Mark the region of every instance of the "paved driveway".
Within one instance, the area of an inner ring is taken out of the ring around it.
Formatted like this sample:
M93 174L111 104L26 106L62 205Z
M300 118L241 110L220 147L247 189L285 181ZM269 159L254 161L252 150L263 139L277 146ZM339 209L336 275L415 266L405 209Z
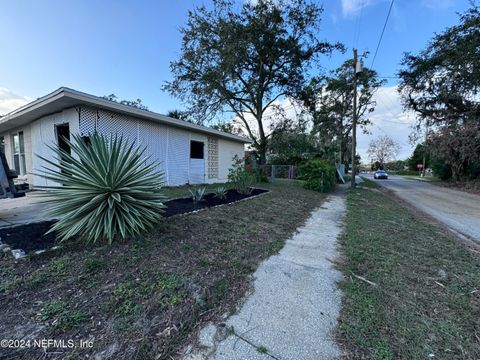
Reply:
M39 202L39 199L35 192L28 192L25 197L12 199L9 198L5 199L0 199L0 228L3 228L33 222L38 222L48 220L46 214L46 205Z
M393 190L397 196L404 200L448 226L453 231L468 238L480 244L480 196L456 190L433 185L427 182L409 179L399 176L392 176L387 180L374 180L375 182L384 186L389 189ZM373 180L373 175L362 175L364 176Z

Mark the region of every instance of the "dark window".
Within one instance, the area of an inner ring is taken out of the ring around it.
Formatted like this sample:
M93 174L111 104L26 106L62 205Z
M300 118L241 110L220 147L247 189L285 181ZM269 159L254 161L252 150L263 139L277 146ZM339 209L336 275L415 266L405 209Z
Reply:
M66 153L71 154L70 144L69 146L68 142L70 139L69 123L66 124L56 125L56 129L58 145L60 149L64 150Z
M204 144L203 142L195 141L191 141L190 152L190 158L195 159L204 159Z

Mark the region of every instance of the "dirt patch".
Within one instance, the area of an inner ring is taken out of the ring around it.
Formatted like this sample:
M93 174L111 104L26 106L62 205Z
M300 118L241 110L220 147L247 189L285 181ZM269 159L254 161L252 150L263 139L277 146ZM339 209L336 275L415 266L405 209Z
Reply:
M442 181L432 182L433 185L450 188L456 190L458 190L478 195L480 195L480 178L475 180L463 181L459 182L451 181Z
M93 347L56 348L50 347L46 351L38 348L2 349L2 356L9 358L35 358L42 357L51 359L108 356L117 359L148 358L170 359L193 338L199 328L208 321L219 322L223 313L233 310L249 288L250 276L261 261L280 250L285 242L308 217L311 211L321 205L325 195L290 185L266 184L267 194L226 206L213 207L190 215L165 218L148 235L108 245L101 243L86 245L78 241L64 243L61 249L43 256L30 256L16 262L11 255L0 258L0 338L74 340L78 346L79 340L92 340Z

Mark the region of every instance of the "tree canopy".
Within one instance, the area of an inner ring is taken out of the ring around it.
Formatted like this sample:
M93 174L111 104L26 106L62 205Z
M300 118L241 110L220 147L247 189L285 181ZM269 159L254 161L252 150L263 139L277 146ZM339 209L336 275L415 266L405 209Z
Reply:
M283 97L296 97L308 80L310 67L319 60L319 56L341 48L339 44L332 44L318 39L319 27L323 8L313 1L303 0L268 0L244 1L238 10L238 5L232 0L213 0L213 9L201 6L189 12L187 24L181 29L183 35L181 53L181 57L170 64L174 80L165 84L164 89L183 100L187 104L192 115L204 122L210 121L218 112L229 111L241 121L246 132L252 139L263 163L267 149L267 136L264 126L264 114L272 108L277 100ZM248 120L252 114L256 122L252 125Z
M141 99L131 100L118 100L118 98L115 94L111 93L113 94L102 96L103 100L104 99L122 104L128 106L148 111L148 107L143 104Z
M382 167L388 162L395 159L400 149L398 142L397 142L387 135L383 135L371 141L368 148L367 152L372 162L378 162Z
M432 158L442 161L450 167L453 178L457 180L467 175L471 174L470 169L480 162L480 100L479 96L480 84L480 33L480 10L473 2L471 8L461 15L459 24L448 28L443 32L434 36L426 48L418 54L405 54L402 62L403 68L399 73L400 79L399 90L404 107L415 111L418 116L417 131L424 126L428 126L427 146L431 149Z
M353 99L354 93L353 82L353 60L347 60L342 65L327 76L315 77L302 95L302 99L313 119L313 133L318 134L323 138L337 138L341 163L348 164L351 159L350 146L353 115ZM357 124L366 132L370 121L367 115L374 111L376 104L373 98L374 94L386 81L379 79L377 73L371 69L365 68L357 77Z

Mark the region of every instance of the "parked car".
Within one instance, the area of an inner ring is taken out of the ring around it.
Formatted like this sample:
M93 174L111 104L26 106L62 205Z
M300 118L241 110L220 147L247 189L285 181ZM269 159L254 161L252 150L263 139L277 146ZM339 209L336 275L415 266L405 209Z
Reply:
M388 179L388 174L383 170L379 170L374 173L374 179Z

